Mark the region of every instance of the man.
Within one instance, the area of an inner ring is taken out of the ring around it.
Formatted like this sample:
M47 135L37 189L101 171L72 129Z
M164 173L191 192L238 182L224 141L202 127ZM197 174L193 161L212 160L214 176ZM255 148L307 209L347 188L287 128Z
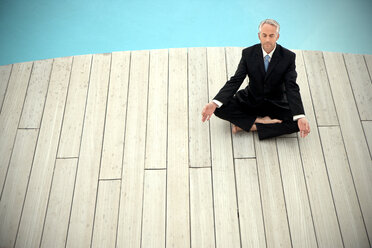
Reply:
M296 82L297 74L295 70L295 54L276 43L279 37L280 26L275 20L267 19L260 23L258 36L261 43L247 48L242 51L242 56L235 75L230 78L210 103L206 104L202 112L202 122L209 120L213 113L218 117L232 123L232 129L233 133L241 131L257 131L260 140L300 131L300 137L306 137L310 131L309 124L304 114L304 110L300 94L300 89ZM237 91L248 74L249 82L247 88Z

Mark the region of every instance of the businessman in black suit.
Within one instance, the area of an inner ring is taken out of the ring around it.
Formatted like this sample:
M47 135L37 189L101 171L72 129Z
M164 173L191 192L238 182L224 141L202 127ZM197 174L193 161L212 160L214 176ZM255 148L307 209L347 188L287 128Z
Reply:
M241 131L257 131L260 140L300 131L300 137L306 137L310 131L309 123L306 118L300 94L300 89L296 82L297 74L295 68L295 53L290 51L276 43L279 37L279 32L280 26L275 20L267 19L260 23L258 36L260 40L260 44L245 48L242 52L242 57L234 76L230 78L210 103L206 104L202 112L202 121L209 120L213 113L218 117L233 123L233 133ZM249 82L247 88L237 91L248 74Z

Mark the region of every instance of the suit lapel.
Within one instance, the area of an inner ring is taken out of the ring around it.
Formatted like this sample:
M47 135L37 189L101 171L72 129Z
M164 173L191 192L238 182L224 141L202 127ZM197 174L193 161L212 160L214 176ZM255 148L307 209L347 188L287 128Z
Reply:
M262 51L261 44L259 44L256 49L256 58L258 62L259 66L260 72L263 76L265 76L265 72L264 65L263 55Z
M279 60L280 55L279 57L279 51L280 47L277 43L277 46L274 52L269 64L268 69L265 75L265 81L266 81L268 77L273 70L274 67L276 66L280 59Z

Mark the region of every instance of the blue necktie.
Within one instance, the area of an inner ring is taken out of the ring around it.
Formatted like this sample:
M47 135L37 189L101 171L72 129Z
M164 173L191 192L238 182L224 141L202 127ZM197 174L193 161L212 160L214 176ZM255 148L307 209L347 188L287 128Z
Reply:
M268 67L269 63L270 56L268 55L266 55L264 59L265 72L267 72Z

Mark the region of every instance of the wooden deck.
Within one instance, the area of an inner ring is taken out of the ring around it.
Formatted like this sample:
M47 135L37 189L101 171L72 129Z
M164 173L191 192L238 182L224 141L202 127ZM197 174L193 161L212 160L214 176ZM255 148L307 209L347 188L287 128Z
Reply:
M214 117L207 123L201 123L201 110L235 71L241 56L241 48L197 48L123 52L69 57L0 66L0 247L151 247L219 247L223 248L248 247L371 247L372 231L372 55L361 55L295 50L299 84L307 117L311 126L311 133L305 140L293 134L261 142L254 133L242 133L232 136L230 124Z

